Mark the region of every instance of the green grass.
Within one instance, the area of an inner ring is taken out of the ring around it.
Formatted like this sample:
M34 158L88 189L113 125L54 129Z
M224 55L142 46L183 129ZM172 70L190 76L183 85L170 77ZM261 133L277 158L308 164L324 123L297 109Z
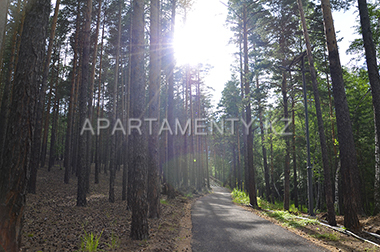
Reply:
M248 205L249 203L249 198L247 194L246 193L235 188L232 192L231 194L234 202L238 204Z
M249 205L249 197L247 193L239 190L235 188L232 192L231 194L233 199L233 202L240 204L247 205ZM283 202L276 202L273 204L259 197L257 197L258 205L260 208L268 210L283 210ZM306 207L301 210L297 209L294 205L295 204L291 204L288 211L298 215L302 212L307 212L307 211Z
M87 233L85 229L83 227L84 233L84 234L81 240L81 242L80 247L81 247L80 251L87 251L89 252L98 251L97 246L98 248L100 238L101 238L103 231L98 235L94 235L94 233Z
M170 205L167 201L166 199L160 199L160 203L164 205Z
M276 210L275 211L265 212L264 213L264 214L277 220L281 222L287 226L297 228L308 225L315 225L319 224L318 220L314 219L300 219L298 218L294 215L286 211Z
M296 218L296 215L300 214L300 211L296 208L295 208L294 204L291 205L289 211L283 211L283 202L275 202L275 204L270 203L265 200L258 197L258 206L263 209L271 211L263 212L263 213L270 217L274 218L288 226L297 228L298 227L309 225L314 225L318 224L318 221L313 219L307 219L307 220ZM231 194L234 202L238 204L249 205L249 196L244 192L240 191L235 188Z
M310 235L313 237L319 239L324 239L332 241L337 241L338 239L338 237L333 233L328 233L326 234L322 234Z

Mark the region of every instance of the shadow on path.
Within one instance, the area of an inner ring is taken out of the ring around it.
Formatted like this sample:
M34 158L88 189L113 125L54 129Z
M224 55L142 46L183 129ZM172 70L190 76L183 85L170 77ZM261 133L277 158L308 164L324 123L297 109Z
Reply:
M192 209L192 224L193 228L192 249L195 252L220 252L267 251L295 251L316 252L325 250L316 246L305 239L250 212L233 204L231 198L230 194L227 189L219 187L213 187L214 193L206 196L196 201Z

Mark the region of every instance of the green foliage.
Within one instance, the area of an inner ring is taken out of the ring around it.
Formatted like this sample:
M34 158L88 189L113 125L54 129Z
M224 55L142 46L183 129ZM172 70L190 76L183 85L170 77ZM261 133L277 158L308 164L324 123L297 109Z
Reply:
M324 239L332 241L337 241L338 239L338 237L333 233L327 233L325 234L320 234L310 235L313 237L319 239Z
M163 205L170 205L167 201L166 199L160 199L160 203Z
M286 211L282 211L279 210L275 211L263 212L268 216L274 218L279 221L290 227L292 227L296 228L308 225L315 225L319 224L318 220L316 219L300 219L298 218L294 215Z
M263 213L268 216L274 218L279 221L290 227L294 227L295 228L304 226L309 225L314 225L318 224L318 219L303 219L297 218L297 216L287 211L279 210L284 208L283 207L282 203L278 203L272 204L258 197L258 203L259 207L269 211L264 211ZM249 196L244 192L240 191L235 188L231 194L234 202L240 204L249 205ZM290 207L290 211L297 214L300 212L294 207L294 203Z
M193 194L190 192L188 193L187 194L186 192L185 197L189 199L193 198Z
M247 205L250 203L248 194L246 192L240 191L236 188L231 193L233 200L233 202L240 204Z
M98 249L99 241L103 232L103 229L102 232L98 235L94 235L94 233L92 232L88 234L84 228L83 227L84 233L84 234L81 240L80 251L87 251L89 252L98 251Z

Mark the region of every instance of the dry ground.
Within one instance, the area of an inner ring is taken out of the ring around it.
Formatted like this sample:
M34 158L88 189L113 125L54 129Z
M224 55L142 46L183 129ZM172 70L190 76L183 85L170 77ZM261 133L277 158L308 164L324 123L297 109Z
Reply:
M78 251L85 232L98 235L102 232L98 248L104 251L191 251L191 205L196 200L181 196L169 201L164 194L161 200L161 218L149 220L150 234L150 239L143 241L132 241L129 237L131 216L131 212L127 210L126 202L121 200L121 171L117 172L115 188L116 203L108 203L109 177L104 174L100 174L100 184L95 186L93 173L91 176L90 193L87 197L88 203L87 207L76 207L76 193L77 183L74 175L67 186L63 181L64 170L57 166L48 173L45 167L38 171L37 195L28 194L24 216L24 221L22 247L22 251ZM332 251L380 251L377 247L319 225L309 225L298 229L287 227L286 228ZM365 231L380 233L380 215L374 217L360 219ZM275 219L265 216L262 212L248 207L243 207L271 221L280 225ZM338 216L338 222L342 223L343 218ZM362 232L361 236L366 236Z
M98 248L107 251L191 251L190 243L191 237L191 220L190 209L193 200L180 196L172 200L167 200L164 195L161 200L161 218L149 220L150 239L142 241L132 241L129 237L130 230L131 212L127 210L127 203L121 200L121 179L122 171L117 172L115 188L116 203L108 203L109 176L100 173L100 184L94 185L94 175L91 174L90 194L87 195L88 202L87 207L76 207L76 199L77 181L74 175L68 184L63 183L64 170L56 166L48 173L45 167L38 171L37 188L37 195L28 194L24 217L24 222L22 242L22 251L75 251L80 249L81 240L85 232L98 235L102 232Z

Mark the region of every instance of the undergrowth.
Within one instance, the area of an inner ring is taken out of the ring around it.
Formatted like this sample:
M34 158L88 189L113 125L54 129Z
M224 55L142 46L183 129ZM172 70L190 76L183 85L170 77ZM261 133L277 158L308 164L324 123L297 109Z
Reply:
M268 210L262 213L268 216L274 218L288 226L297 228L298 227L309 225L314 225L318 224L318 221L314 219L300 219L295 217L301 213L297 208L295 208L294 204L291 205L289 211L283 211L283 204L278 202L273 204L259 197L257 199L258 205L261 209ZM249 205L250 203L248 194L235 188L231 194L234 202L238 204Z

